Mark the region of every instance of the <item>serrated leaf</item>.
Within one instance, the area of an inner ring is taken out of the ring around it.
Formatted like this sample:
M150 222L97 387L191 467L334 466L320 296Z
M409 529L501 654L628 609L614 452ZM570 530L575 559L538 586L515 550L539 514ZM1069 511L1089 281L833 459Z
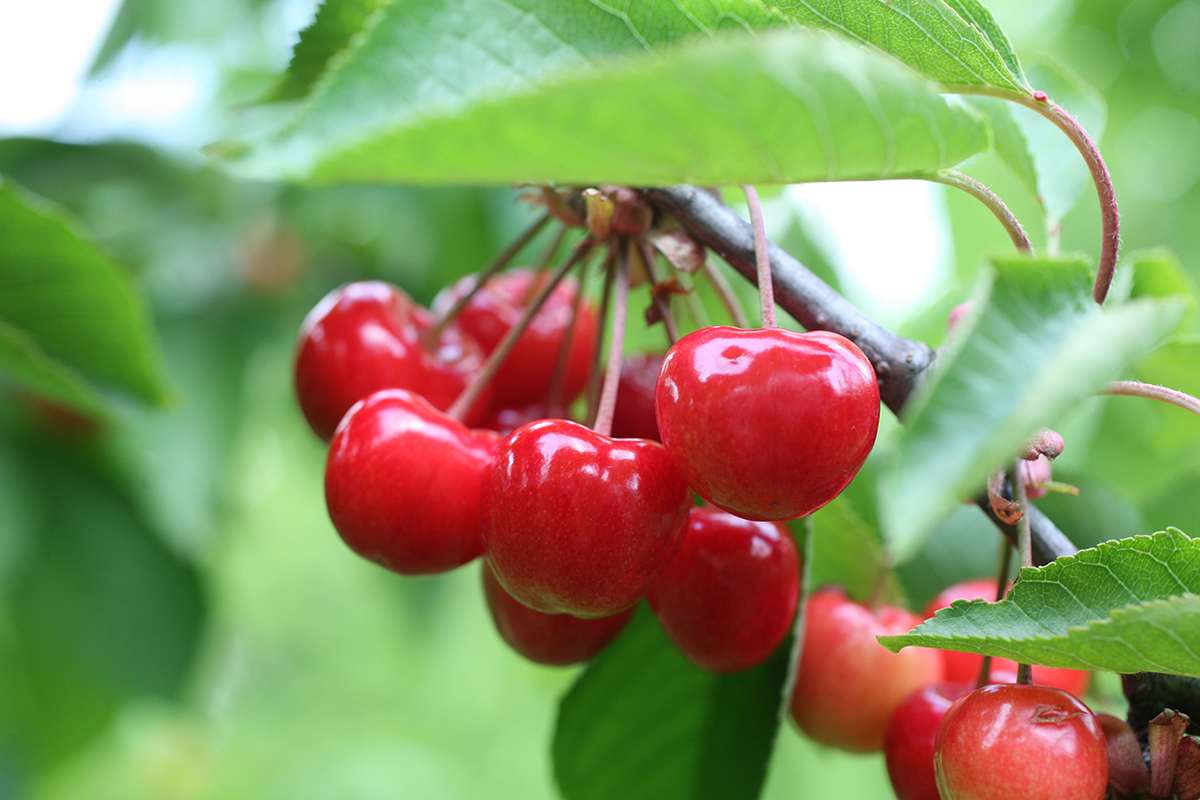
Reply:
M129 276L94 245L81 236L63 212L23 192L10 182L0 182L0 227L5 233L0 239L0 322L8 330L7 345L0 353L0 368L32 389L47 388L57 393L56 399L80 403L83 411L95 404L59 365L64 365L97 382L118 388L147 403L163 403L168 395L152 327L145 308Z
M439 73L401 80L387 71L398 43L375 43L394 28L398 5L387 7L367 39L330 78L291 129L256 144L232 163L236 170L250 176L327 181L385 181L419 183L502 183L542 181L572 184L763 183L902 177L955 164L989 146L986 124L971 110L940 97L936 86L883 55L822 34L795 30L760 37L741 35L598 64L554 41L553 47L519 27L510 34L526 40L489 42L490 52L521 51L515 62L479 63L470 76L446 76L438 63L422 67Z
M1124 673L1147 671L1200 676L1200 542L1173 528L1163 532L1108 542L1042 567L1024 569L1005 602L989 604L984 601L957 601L907 635L880 638L893 652L909 644L985 654L1046 666L1109 670Z
M334 57L349 45L353 36L362 31L370 15L392 0L325 0L320 6L312 23L302 31L288 68L279 84L266 100L271 101L296 100L306 96L319 76L325 71Z
M982 491L988 472L1015 454L1023 440L1040 427L1054 427L1075 405L1118 377L1176 326L1183 309L1177 301L1142 299L1101 309L1091 301L1092 272L1083 261L1014 258L994 261L994 283L985 279L976 297L978 319L966 320L961 335L946 348L931 374L905 409L906 427L879 483L884 532L899 563L915 554L933 526L961 501Z
M869 0L788 0L778 5L782 10L804 25L832 30L885 51L927 76L947 85L976 86L993 86L1020 91L1029 90L1011 46L989 12L974 0L954 0L949 4L940 0L896 0L880 3Z
M565 800L702 800L753 800L761 791L780 718L779 714L789 650L787 643L758 668L729 675L712 675L691 664L671 644L644 603L620 637L589 665L561 702L552 747L555 777Z

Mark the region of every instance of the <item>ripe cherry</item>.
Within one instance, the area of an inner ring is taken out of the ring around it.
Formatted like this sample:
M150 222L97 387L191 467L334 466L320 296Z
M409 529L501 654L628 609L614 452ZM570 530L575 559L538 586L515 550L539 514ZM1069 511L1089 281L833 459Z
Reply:
M997 582L995 578L978 578L965 581L947 588L929 601L924 610L925 619L931 617L940 609L948 607L956 600L984 599L993 602L997 595ZM1032 680L1034 684L1054 686L1079 697L1086 692L1090 678L1089 671L1064 668L1056 668L1033 665L1032 670ZM941 652L947 681L975 682L981 670L983 655L949 650ZM1008 659L993 657L989 673L989 683L1016 683L1017 663Z
M884 752L889 777L898 800L940 800L937 789L933 762L936 734L944 715L954 701L973 690L975 684L966 682L942 682L921 688L903 701L893 714L886 730Z
M438 410L447 410L464 388L471 374L481 366L483 354L477 344L452 326L443 333L434 352L427 351L420 334L432 327L433 317L397 287L377 280L347 284L331 292L310 311L300 330L295 368L296 393L302 410L311 428L323 439L329 440L342 417L355 402L380 389L403 388L422 395ZM477 408L486 406L486 397Z
M501 437L493 432L471 430L437 410L419 396L404 390L386 390L374 393L353 406L335 432L329 451L325 476L326 503L333 524L348 546L360 555L402 574L433 574L453 569L481 555L485 546L480 505L481 482Z
M492 381L494 407L514 408L546 400L553 380L559 352L571 323L578 285L569 277L557 286L522 335ZM501 273L492 277L471 299L456 320L457 326L477 341L486 353L491 353L509 329L519 320L531 298L547 276L526 268ZM579 315L570 341L562 401L568 403L579 395L586 383L592 362L599 319L597 309L585 299L579 306ZM437 295L431 305L436 313L446 313L475 286L476 275L463 278Z
M947 711L936 737L934 762L937 784L942 800L1103 800L1108 782L1108 757L1104 734L1092 712L1074 696L1057 688L1033 685L993 684L982 687L960 699Z
M663 359L663 355L647 354L633 354L622 361L617 398L612 421L612 435L616 438L640 438L661 442L655 412L655 390Z
M496 579L490 566L485 562L481 571L486 601L496 627L502 639L518 653L537 663L559 666L573 664L591 659L613 640L628 622L633 612L632 608L612 616L590 619L579 618L566 613L550 614L528 608L509 595Z
M501 442L484 485L483 498L487 518L488 558L501 585L521 603L540 611L570 613L583 617L610 616L635 604L678 549L690 499L688 488L660 444L643 440L610 439L572 421L546 420L521 426Z
M803 732L816 741L853 752L870 752L882 749L887 726L893 712L912 692L942 679L942 662L937 651L910 647L892 654L875 637L909 632L921 619L909 611L885 605L874 611L850 600L841 589L824 588L810 596L805 616L804 645L790 709L793 718Z
M728 673L752 668L769 657L789 633L799 599L799 557L791 536L777 524L744 520L710 506L690 509L682 546L668 566L650 587L647 600L669 638L687 657L702 668L715 673Z
M664 360L656 391L657 417L664 445L692 488L714 505L747 519L780 520L806 516L835 498L858 472L874 444L881 407L874 368L851 341L830 332L797 333L777 328L749 330L717 326L693 332L677 341Z

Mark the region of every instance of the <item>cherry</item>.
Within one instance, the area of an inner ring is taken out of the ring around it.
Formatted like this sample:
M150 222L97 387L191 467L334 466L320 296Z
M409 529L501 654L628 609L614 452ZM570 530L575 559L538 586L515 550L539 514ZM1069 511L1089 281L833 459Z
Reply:
M647 354L633 354L622 361L616 404L612 421L612 435L617 438L640 438L661 442L655 411L655 389L663 360L663 355Z
M557 286L516 343L492 382L495 407L521 407L547 398L553 380L559 352L572 318L578 286L572 279L568 278ZM521 316L530 299L547 276L526 268L501 273L491 278L470 300L457 319L457 326L477 341L486 353L490 353ZM568 403L579 395L586 383L592 362L599 320L595 305L585 300L581 304L569 347L562 401ZM478 277L470 274L436 295L432 306L436 313L445 313L475 286Z
M875 637L909 632L921 619L909 611L886 605L874 611L850 600L840 588L823 588L812 595L807 603L803 649L790 709L792 717L803 732L816 741L853 752L870 752L882 749L886 728L893 712L910 693L942 679L942 662L937 651L911 647L894 654L879 644Z
M695 507L690 510L681 549L650 587L647 600L669 638L687 657L702 668L715 673L728 673L752 668L769 657L788 634L799 599L799 557L791 536L774 523L744 520L713 507Z
M679 549L690 496L687 487L661 445L643 440L612 439L570 421L544 420L519 427L501 442L483 488L488 540L488 558L501 585L520 602L542 612L568 612L583 617L610 616L633 605Z
M424 398L403 389L377 391L353 406L335 432L328 455L325 476L326 501L331 520L344 541L354 552L402 574L433 574L453 569L481 555L485 547L480 506L480 484L501 437L493 432L471 430L432 407Z
M888 774L898 800L940 800L937 789L933 763L935 739L941 721L953 702L973 690L975 684L966 682L942 682L922 688L904 700L891 716L885 735L884 750Z
M1108 756L1103 730L1090 710L1074 696L1054 687L1010 684L991 684L976 690L955 702L946 713L936 737L934 762L937 784L942 800L1100 800L1105 797L1108 780Z
M323 439L330 440L339 421L354 403L372 393L385 388L403 388L419 393L439 410L447 410L466 385L470 375L480 367L483 355L475 342L451 326L440 336L436 352L429 352L421 342L421 333L433 326L433 316L396 287L376 280L348 284L332 291L315 306L301 325L295 367L296 394L303 412L312 430ZM486 397L478 407L486 406Z
M479 423L479 427L494 431L504 436L525 424L543 419L551 418L550 410L545 402L536 402L517 408L504 408L494 409Z
M573 664L591 659L613 640L628 622L633 612L632 608L611 616L592 619L585 619L562 613L548 614L528 608L509 595L497 580L491 567L485 562L481 571L486 601L496 627L503 640L521 655L537 663L559 666Z
M678 341L665 356L656 391L657 418L665 447L691 487L712 504L747 519L776 520L797 518L813 513L840 493L860 469L875 442L880 410L879 392L873 367L851 341L829 332L797 333L777 328L747 330L717 326L693 332Z
M984 599L993 602L997 595L997 580L985 577L967 580L949 587L930 600L924 610L925 619L931 617L940 609L948 607L956 600ZM1089 671L1064 668L1055 668L1033 665L1032 670L1032 680L1035 684L1053 686L1078 696L1086 692L1090 678ZM947 681L959 681L976 682L982 665L983 655L949 650L941 652ZM1011 660L993 656L989 673L989 683L1017 683L1017 663Z

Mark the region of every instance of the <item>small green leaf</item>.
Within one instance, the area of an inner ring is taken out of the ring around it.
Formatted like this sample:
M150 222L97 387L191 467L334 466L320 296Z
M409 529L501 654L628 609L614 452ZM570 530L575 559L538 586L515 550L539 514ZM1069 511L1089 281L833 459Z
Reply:
M691 664L669 641L644 603L621 636L590 664L561 702L552 747L555 777L565 800L704 800L752 800L760 795L779 723L790 639L760 667L729 675L712 675Z
M894 0L882 3L865 0L787 0L778 5L788 15L807 26L832 30L885 51L925 75L946 85L993 86L1025 92L1028 88L1011 46L989 12L975 0Z
M318 9L314 21L302 31L288 68L279 84L266 100L271 101L297 100L307 95L318 78L326 69L334 57L349 45L353 36L363 30L371 14L392 0L325 0Z
M1178 301L1141 299L1100 309L1091 300L1092 273L1084 261L1015 258L995 261L994 285L984 284L976 299L979 317L951 342L905 412L906 427L879 484L885 536L900 563L916 553L930 529L958 503L981 492L989 472L1016 453L1022 441L1040 427L1053 427L1077 404L1122 374L1176 326L1183 309Z
M911 645L986 654L1045 666L1109 670L1124 673L1151 671L1200 677L1200 542L1173 528L1165 532L1108 542L1043 567L1023 569L1007 600L991 604L981 601L957 601L907 635L879 639L892 651Z
M146 403L163 404L169 396L149 316L129 276L94 245L75 231L74 224L60 210L19 190L10 182L0 182L0 278L0 325L4 325L4 343L0 350L0 368L35 391L48 388L59 399L87 411L96 406L64 366L96 381L123 390Z

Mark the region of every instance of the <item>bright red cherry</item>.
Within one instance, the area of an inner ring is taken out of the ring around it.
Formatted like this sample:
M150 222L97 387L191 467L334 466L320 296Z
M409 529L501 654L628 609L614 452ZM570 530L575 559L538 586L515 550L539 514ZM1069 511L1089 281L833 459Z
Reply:
M655 354L632 354L622 361L617 397L612 420L612 435L616 438L640 438L661 442L655 411L654 397L658 378L664 356Z
M490 566L485 562L481 571L486 601L496 627L503 640L518 653L537 663L559 666L573 664L591 659L607 646L627 624L633 612L632 608L612 616L590 619L585 619L562 613L548 614L528 608L509 595L496 579Z
M931 617L940 609L948 607L956 600L983 599L993 603L997 595L997 579L985 577L967 580L949 587L930 600L924 610L925 619ZM1090 672L1082 670L1046 667L1035 664L1032 668L1032 681L1036 684L1056 687L1080 697L1086 692L1090 678ZM949 650L942 652L946 681L976 682L982 665L983 655ZM993 657L989 674L989 683L1016 683L1017 663L1008 659Z
M838 495L858 472L874 444L881 407L874 368L851 341L828 332L797 333L776 328L748 330L717 326L693 332L677 341L664 360L656 391L657 417L663 443L692 489L715 505L747 519L780 520L808 516Z
M1103 800L1108 782L1108 756L1103 730L1090 710L1074 696L1054 687L991 683L960 699L947 711L936 737L934 764L941 800Z
M435 352L429 352L421 341L421 334L433 325L433 316L396 287L376 280L347 284L331 292L312 309L300 329L295 369L296 394L303 412L313 431L328 441L340 420L353 404L373 392L388 388L404 388L422 395L437 409L447 410L482 363L482 353L476 343L451 326L441 335ZM479 407L486 405L485 397Z
M650 587L647 600L669 638L691 661L713 673L727 673L753 668L771 655L787 635L793 621L799 597L800 560L792 537L776 523L745 520L709 506L691 508L681 549Z
M937 789L933 763L936 734L944 715L954 701L973 690L975 684L963 682L942 682L922 688L908 697L894 712L887 728L884 744L884 750L888 774L898 800L940 800Z
M678 550L691 495L662 446L650 441L610 439L572 421L546 420L521 426L502 441L484 485L483 501L487 516L488 558L502 586L523 604L542 612L568 612L583 617L609 616L632 606Z
M547 399L562 344L571 323L578 284L568 277L556 287L520 338L492 381L494 407L519 407ZM458 327L477 341L486 353L490 353L524 313L529 301L547 276L526 267L494 275L472 298L456 320ZM591 302L583 300L571 339L562 400L567 404L582 392L591 368L599 320L597 310ZM437 294L431 307L438 313L445 313L476 284L477 276L469 275Z
M404 390L386 390L374 393L355 405L337 428L330 447L325 474L326 503L333 524L348 546L360 555L402 574L433 574L453 569L481 555L485 547L479 499L482 479L501 437L490 431L473 431L433 408L424 398Z
M843 590L825 587L812 595L807 604L803 650L790 710L794 720L805 734L819 742L853 752L870 752L882 749L888 723L895 709L914 691L942 680L942 663L937 651L914 647L891 653L875 637L908 633L921 619L909 611L885 605L874 611L848 599Z

